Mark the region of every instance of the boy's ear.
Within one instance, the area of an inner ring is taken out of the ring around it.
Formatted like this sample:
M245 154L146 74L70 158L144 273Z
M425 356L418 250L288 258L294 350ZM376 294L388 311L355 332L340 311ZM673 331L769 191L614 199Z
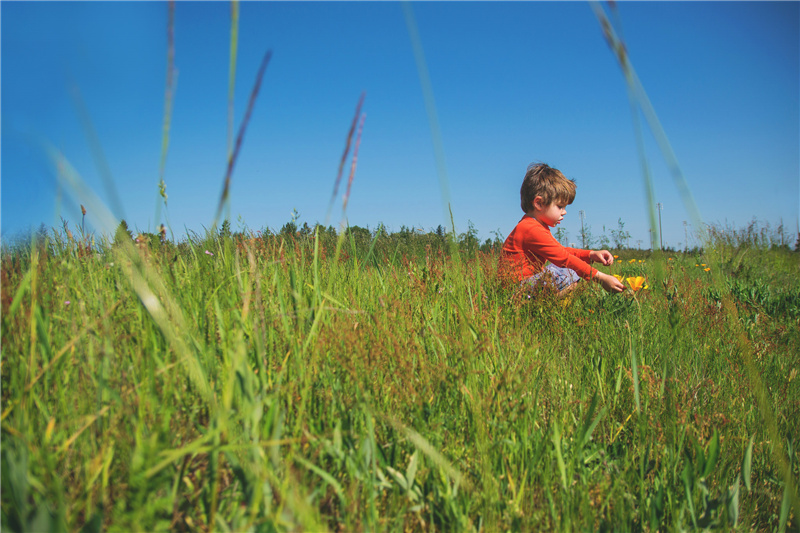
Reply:
M544 209L543 198L540 196L536 196L532 202L532 208L540 210Z

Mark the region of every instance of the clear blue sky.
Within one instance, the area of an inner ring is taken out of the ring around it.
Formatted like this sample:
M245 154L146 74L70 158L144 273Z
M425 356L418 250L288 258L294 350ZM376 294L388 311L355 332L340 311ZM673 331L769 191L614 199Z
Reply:
M508 234L520 218L519 188L528 163L544 160L578 182L578 195L564 222L570 241L578 241L581 209L595 236L623 221L635 241L649 242L644 188L624 79L589 4L581 2L417 2L412 4L435 98L456 229L463 233L471 220L482 239ZM350 225L431 228L450 223L445 218L432 137L411 40L401 4L393 2L241 2L235 98L235 128L240 124L263 52L273 51L232 181L230 213L233 228L279 229L297 209L301 222L324 223L338 166L358 98L365 91L365 124L347 217ZM2 18L2 233L5 238L38 225L59 226L63 216L74 229L81 221L79 202L58 191L56 176L42 150L40 138L58 147L100 198L109 201L69 89L69 78L79 87L122 200L122 215L133 229L154 231L165 217L156 218L167 58L167 3L158 2L3 2L0 6ZM744 226L754 218L796 231L800 201L800 5L796 2L623 2L616 4L631 59L666 132L705 222ZM223 2L178 2L175 11L175 63L178 73L165 178L169 198L166 213L177 238L212 224L226 167L229 52L231 4ZM691 221L651 133L644 135L657 201L663 204L662 221L665 245L685 242L683 220ZM329 223L336 226L342 215L343 182ZM97 229L89 213L86 229Z

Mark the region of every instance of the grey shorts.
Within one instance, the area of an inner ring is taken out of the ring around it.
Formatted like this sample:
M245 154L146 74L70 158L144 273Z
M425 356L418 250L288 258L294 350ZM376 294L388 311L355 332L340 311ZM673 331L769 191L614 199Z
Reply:
M533 287L541 285L544 286L553 286L560 291L581 280L580 276L573 270L566 267L558 267L552 264L547 264L542 271L524 280L522 283Z

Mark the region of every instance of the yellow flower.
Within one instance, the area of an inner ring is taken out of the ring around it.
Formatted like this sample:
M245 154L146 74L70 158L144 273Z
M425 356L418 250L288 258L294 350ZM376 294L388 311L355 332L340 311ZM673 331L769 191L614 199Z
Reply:
M641 276L631 277L626 278L626 280L630 286L633 291L635 292L643 288L645 280L645 278Z
M707 265L703 263L704 264L701 264L702 267L706 267Z
M617 259L620 257L617 255L613 255L614 260L615 259Z
M636 259L635 258L628 261L630 263L635 263L636 261Z
M704 268L704 272L705 271L707 272L711 270L710 267L706 267L708 268Z
M625 281L624 280L623 276L619 275L613 274L613 278L614 277L621 282Z
M640 263L641 263L644 261L642 260L637 261Z
M697 264L695 265L698 267L701 265Z

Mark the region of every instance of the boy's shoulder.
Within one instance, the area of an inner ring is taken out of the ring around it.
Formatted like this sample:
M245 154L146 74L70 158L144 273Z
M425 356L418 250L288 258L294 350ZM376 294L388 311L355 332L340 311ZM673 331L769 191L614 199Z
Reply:
M531 216L526 214L522 218L516 225L515 229L519 228L520 229L529 232L534 232L543 231L549 233L549 229L543 224Z
M529 215L525 215L517 224L509 235L506 240L510 248L535 248L541 246L551 246L554 240L548 227L539 221Z

